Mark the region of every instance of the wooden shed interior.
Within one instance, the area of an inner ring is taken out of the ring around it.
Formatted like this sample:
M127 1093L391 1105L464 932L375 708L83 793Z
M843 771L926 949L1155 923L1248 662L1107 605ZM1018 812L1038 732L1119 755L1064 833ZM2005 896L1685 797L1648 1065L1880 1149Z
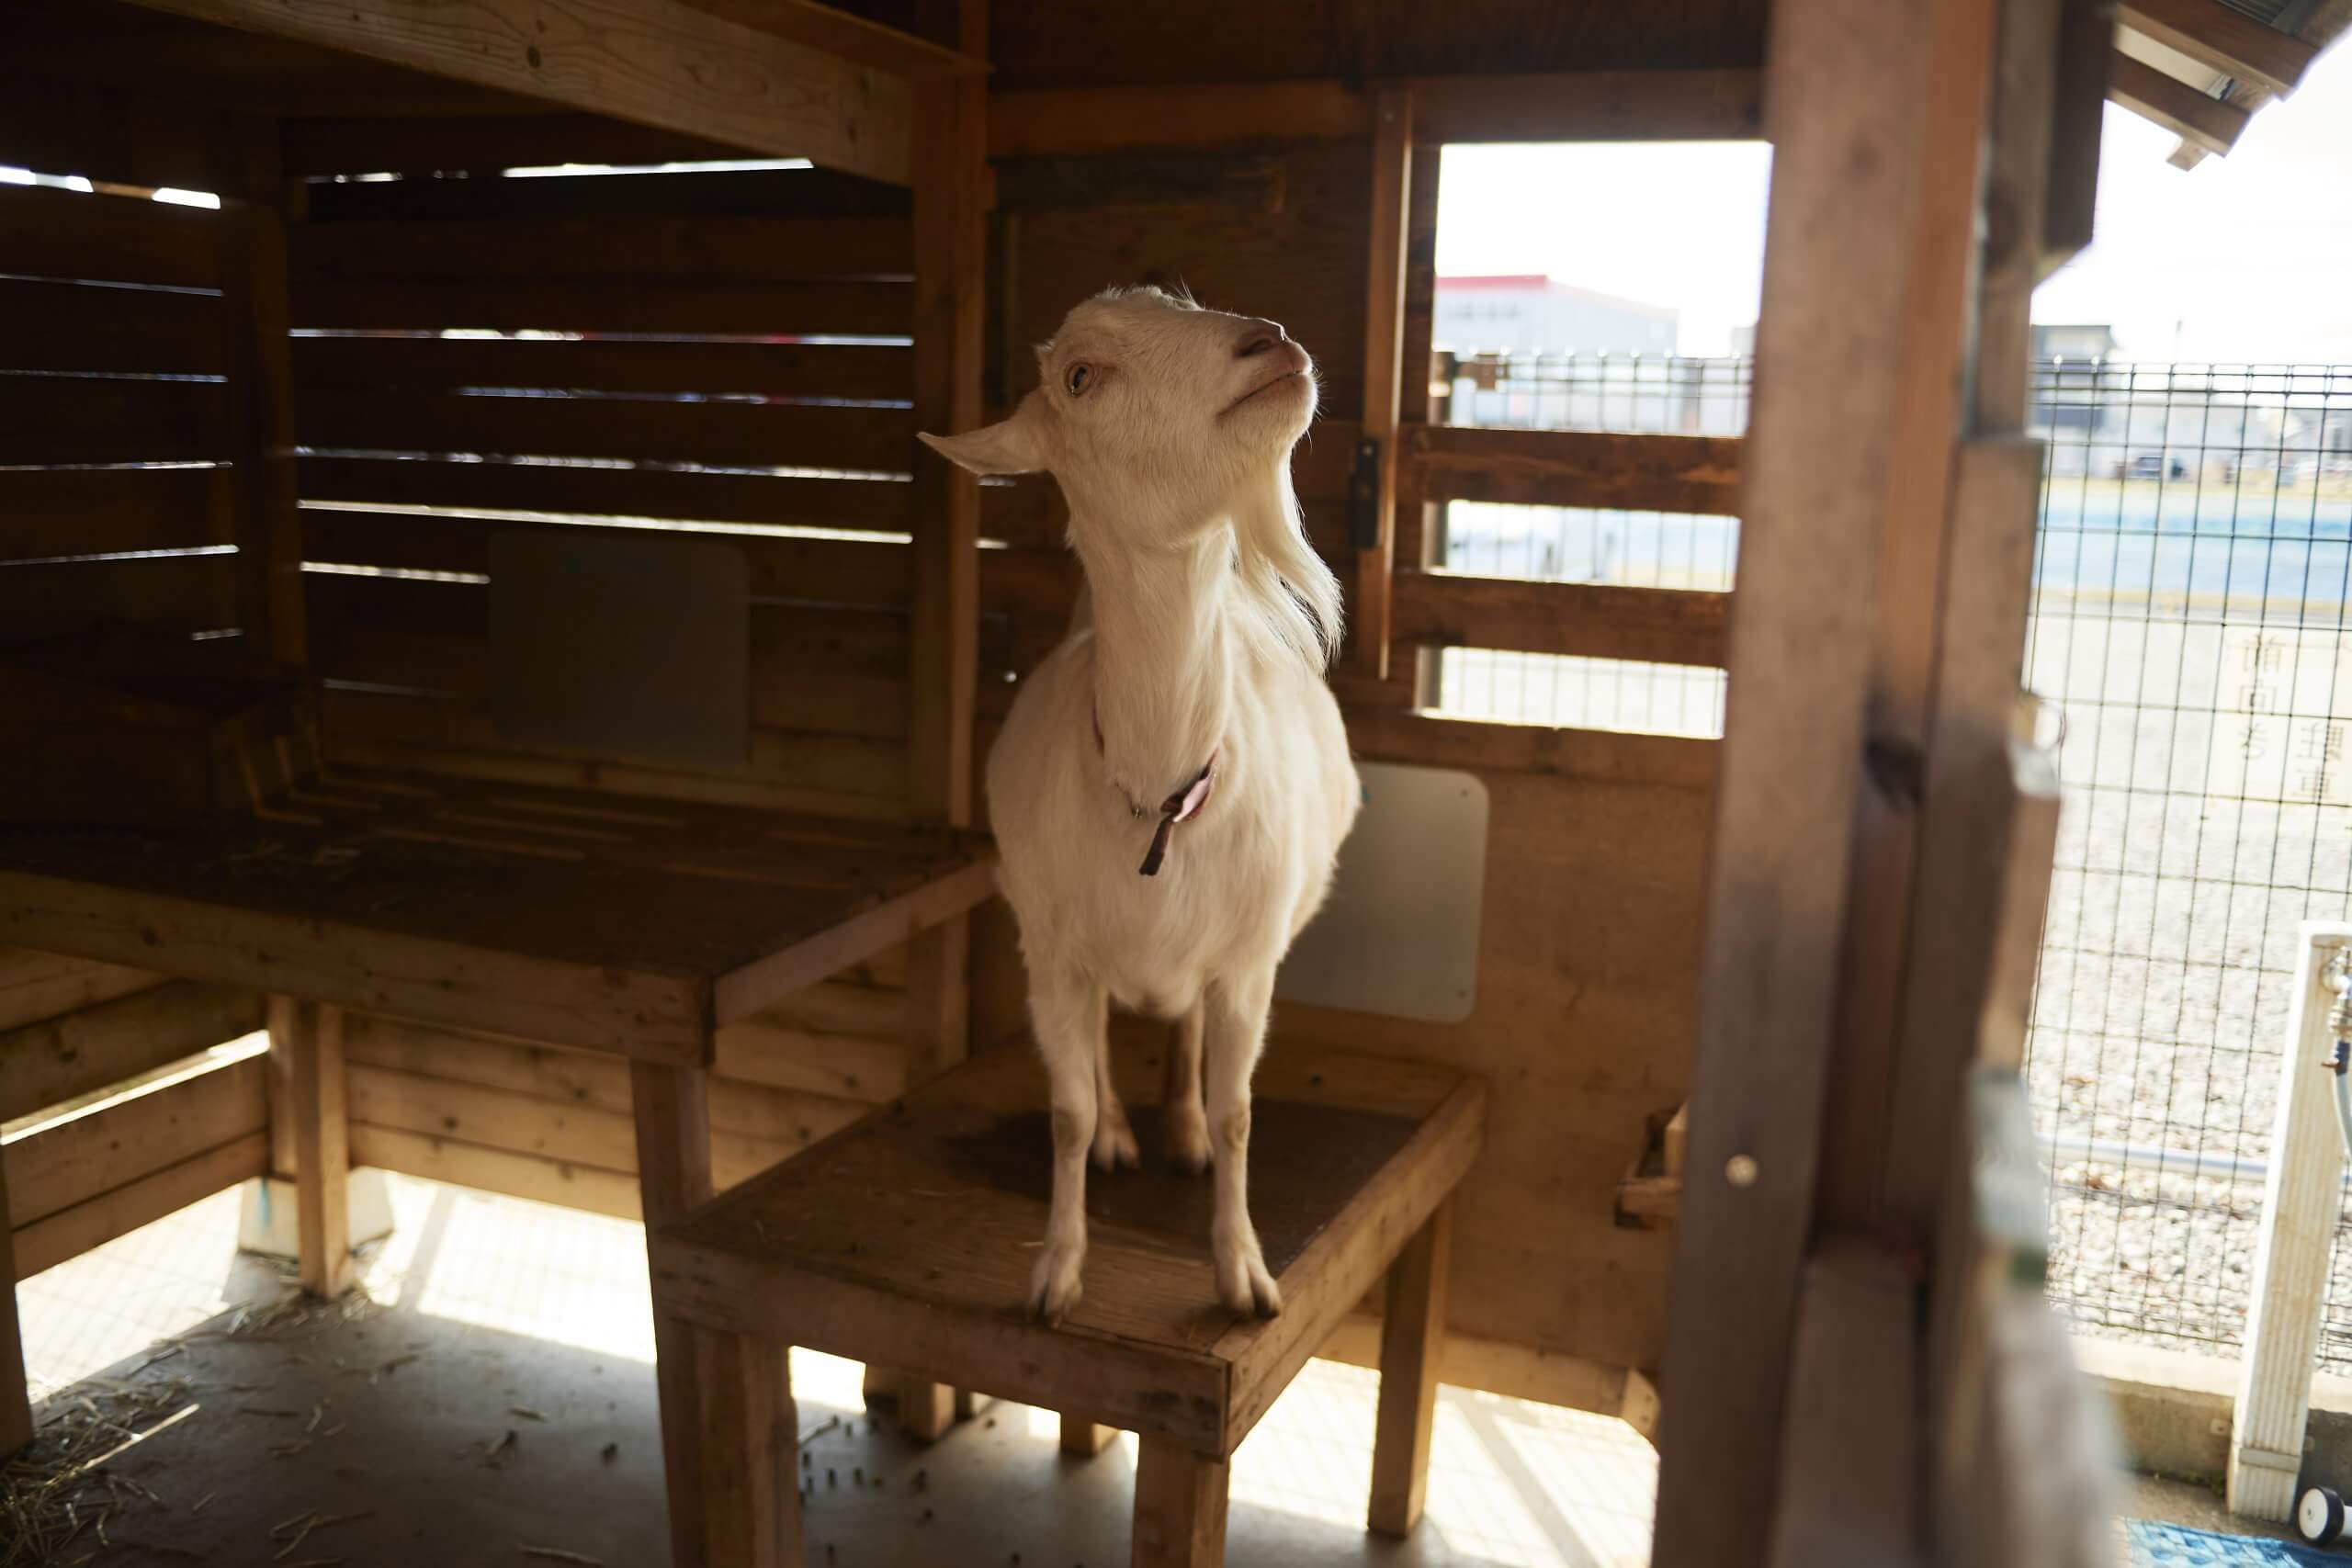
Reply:
M306 1285L339 1288L344 1170L363 1165L658 1223L827 1137L975 1054L1023 1047L1021 961L992 875L978 767L1023 679L1062 637L1080 581L1050 480L976 483L920 449L914 433L970 429L1035 383L1029 345L1103 286L1159 282L1281 323L1318 359L1324 412L1294 465L1307 534L1348 585L1351 634L1332 674L1358 757L1472 774L1489 801L1476 1003L1454 1023L1284 1003L1274 1049L1338 1049L1482 1079L1484 1142L1454 1200L1437 1379L1627 1417L1662 1443L1657 1562L2089 1562L2057 1519L2097 1468L2065 1420L2064 1353L2021 1280L2039 1233L2001 1206L2005 1116L2055 802L2012 731L2039 452L2023 436L2026 296L2086 239L2104 96L2177 125L2194 163L2297 77L2344 7L2301 7L2300 36L2213 0L1693 0L1674 6L916 0L838 9L800 0L91 0L12 14L0 76L0 163L80 182L0 186L0 1122L153 1077L169 1085L8 1143L0 1238L20 1280L225 1186L273 1173L300 1187ZM1754 424L1747 437L1481 430L1430 417L1435 218L1447 143L1770 138L1777 154ZM1736 593L1466 577L1435 564L1434 509L1459 500L1739 515ZM1461 720L1426 711L1427 660L1450 646L1729 670L1729 741ZM0 1316L0 1450L30 1430L8 1316ZM953 1419L947 1386L906 1374L910 1425ZM187 1055L266 1025L271 1052L187 1070ZM693 1377L692 1334L664 1324L663 1401ZM679 1561L737 1559L682 1529Z

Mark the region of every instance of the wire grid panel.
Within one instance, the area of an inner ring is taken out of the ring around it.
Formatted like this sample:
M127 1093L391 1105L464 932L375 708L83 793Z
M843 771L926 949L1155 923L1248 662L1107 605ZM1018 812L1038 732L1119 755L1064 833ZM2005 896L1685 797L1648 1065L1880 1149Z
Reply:
M1741 434L1747 423L1751 371L1749 359L1514 353L1460 355L1440 351L1436 367L1444 423L1492 427L1634 434ZM1710 592L1729 592L1736 573L1739 525L1733 517L1640 511L1453 502L1442 507L1435 560L1448 570L1482 576ZM1445 649L1433 662L1430 709L1452 716L1713 739L1722 735L1727 676L1718 669L1473 649Z
M2026 662L2028 685L2060 709L2064 809L2027 1059L2028 1084L2052 1163L2050 1300L2084 1331L2228 1349L2242 1339L2301 920L2352 914L2352 645L2344 635L2352 530L2352 367L2237 367L2047 361L2035 367L2034 432L2049 444ZM2329 1366L2352 1367L2352 1251L2339 1228L2321 1356Z

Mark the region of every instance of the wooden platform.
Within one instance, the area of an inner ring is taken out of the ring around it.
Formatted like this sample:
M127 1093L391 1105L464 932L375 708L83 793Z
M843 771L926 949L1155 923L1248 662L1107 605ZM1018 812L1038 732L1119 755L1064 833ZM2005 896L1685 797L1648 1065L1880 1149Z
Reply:
M955 829L788 817L752 809L391 773L344 770L270 795L254 815L202 830L0 829L0 941L342 1005L682 1065L707 1064L714 1030L985 900L993 888L993 848L982 835Z
M1030 1321L1023 1305L1048 1208L1051 1146L1044 1072L1027 1046L993 1051L650 1235L657 1310L714 1331L727 1345L802 1345L1141 1433L1146 1461L1138 1483L1137 1562L1214 1562L1209 1538L1221 1541L1224 1462L1295 1374L1410 1247L1422 1264L1390 1299L1389 1330L1402 1373L1382 1412L1383 1447L1404 1458L1375 1465L1397 1500L1384 1515L1375 1481L1374 1520L1410 1529L1427 1445L1426 1399L1442 1314L1442 1204L1476 1156L1483 1130L1484 1086L1444 1068L1275 1044L1258 1073L1250 1150L1250 1208L1286 1308L1277 1319L1239 1322L1217 1304L1209 1254L1211 1182L1173 1170L1158 1157L1155 1108L1140 1103L1157 1065L1133 1054L1118 1065L1146 1154L1143 1170L1089 1175L1090 1242L1082 1303L1059 1328ZM714 1429L760 1421L741 1408L706 1412L705 1452L763 1453L760 1432ZM1173 1518L1198 1548L1147 1554L1144 1540ZM763 1489L748 1479L735 1493L704 1494L715 1516ZM769 1367L763 1356L729 1349L726 1366ZM716 1517L712 1539L741 1539Z

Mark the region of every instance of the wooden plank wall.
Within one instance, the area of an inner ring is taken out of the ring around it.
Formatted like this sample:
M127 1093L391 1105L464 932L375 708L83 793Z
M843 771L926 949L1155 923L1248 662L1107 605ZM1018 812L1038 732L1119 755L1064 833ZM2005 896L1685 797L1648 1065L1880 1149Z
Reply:
M1385 681L1337 675L1358 755L1471 770L1490 790L1491 810L1479 994L1471 1018L1442 1027L1296 1006L1277 1007L1276 1035L1465 1066L1493 1085L1486 1152L1458 1196L1451 1316L1465 1343L1448 1374L1535 1396L1617 1409L1632 1371L1655 1369L1661 1352L1670 1237L1616 1224L1613 1185L1643 1146L1646 1116L1683 1100L1695 1031L1697 952L1715 748L1713 742L1476 724L1416 714L1413 658L1396 658ZM1350 564L1342 511L1363 372L1370 141L1324 140L1252 145L1253 181L1187 192L1168 177L1169 159L1113 153L999 161L1000 227L1005 398L1035 382L1024 345L1046 338L1070 304L1108 284L1185 283L1205 304L1279 320L1318 360L1326 411L1294 462L1311 538L1346 579ZM991 602L1008 615L1016 672L1058 639L1077 576L1058 546L1063 513L1051 483L1027 480L985 491L985 532L1008 541L1024 594ZM1434 182L1416 186L1408 237L1406 419L1425 416ZM1521 625L1553 639L1640 618L1567 614L1571 588L1471 580L1468 592L1532 599L1514 619L1480 606L1475 626ZM985 923L975 982L979 1037L1020 1025L1021 976L1003 919ZM1399 574L1399 637L1442 643L1464 615L1444 591L1410 599ZM1720 647L1719 595L1674 595L1690 612L1656 633L1687 656ZM1402 478L1397 565L1420 560L1420 492ZM1510 500L1557 504L1627 504L1560 493L1577 483L1545 471ZM1613 447L1587 465L1600 483L1624 465ZM1413 166L1435 174L1438 149L1419 147ZM1102 109L1104 125L1150 124Z

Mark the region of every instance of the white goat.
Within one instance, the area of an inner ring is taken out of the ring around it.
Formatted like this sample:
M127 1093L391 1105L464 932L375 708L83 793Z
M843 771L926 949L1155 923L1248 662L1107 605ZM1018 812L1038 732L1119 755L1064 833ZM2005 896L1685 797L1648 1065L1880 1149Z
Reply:
M1105 1171L1137 1161L1136 1144L1108 1072L1107 1004L1181 1021L1161 1111L1170 1157L1185 1168L1216 1168L1212 1248L1218 1297L1234 1314L1274 1315L1282 1304L1246 1207L1250 1077L1263 1043L1277 964L1322 900L1361 797L1341 721L1321 673L1340 632L1340 586L1303 537L1288 458L1317 409L1313 362L1274 322L1207 310L1150 288L1111 291L1077 306L1039 355L1043 383L1001 423L927 444L982 475L1050 471L1063 488L1091 604L1020 694L989 761L988 795L1005 892L1021 927L1035 1029L1050 1079L1055 1173L1048 1235L1031 1283L1030 1311L1058 1324L1080 1299L1087 1156Z

